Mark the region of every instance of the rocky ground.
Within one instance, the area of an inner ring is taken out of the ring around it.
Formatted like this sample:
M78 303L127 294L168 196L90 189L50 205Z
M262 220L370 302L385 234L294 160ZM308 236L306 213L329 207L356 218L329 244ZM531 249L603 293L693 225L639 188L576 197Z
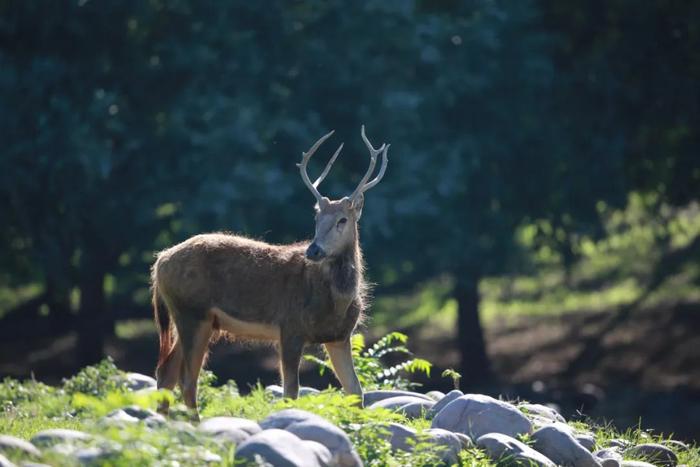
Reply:
M670 467L699 465L700 455L697 448L669 439L656 439L641 431L619 434L605 428L567 422L555 409L546 405L504 401L481 394L464 394L460 391L423 393L397 390L373 390L365 392L363 409L352 406L353 399L341 396L336 390L321 391L303 387L299 401L282 401L280 386L260 388L244 398L224 389L206 388L201 392L205 408L201 422L182 421L183 410L174 410L173 417L166 418L147 407L159 396L152 378L134 373L126 375L125 384L106 394L92 395L74 392L71 400L73 411L47 419L50 429L34 425L27 431L23 416L40 407L47 411L75 388L92 388L90 381L67 382L62 390L47 390L43 393L30 385L24 391L16 384L0 394L11 394L15 400L4 401L7 418L0 430L18 435L3 434L0 438L0 467L19 465L238 465L266 463L275 466L448 465L486 466L490 465L602 467ZM121 403L128 403L100 416L95 415ZM44 394L44 400L32 400L35 394Z

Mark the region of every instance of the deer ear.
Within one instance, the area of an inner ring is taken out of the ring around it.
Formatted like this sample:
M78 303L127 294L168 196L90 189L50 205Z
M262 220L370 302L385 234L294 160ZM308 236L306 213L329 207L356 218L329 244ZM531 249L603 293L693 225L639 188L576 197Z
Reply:
M356 198L352 201L351 208L354 210L356 218L357 219L359 220L361 216L364 203L364 195L361 193L356 196Z
M317 202L316 207L315 205L317 211L326 208L330 204L330 200L326 197L323 197Z

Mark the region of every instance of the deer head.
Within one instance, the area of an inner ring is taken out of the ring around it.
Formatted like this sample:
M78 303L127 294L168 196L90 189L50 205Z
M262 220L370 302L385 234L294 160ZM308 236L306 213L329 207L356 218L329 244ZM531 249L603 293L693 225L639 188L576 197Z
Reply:
M306 152L302 154L302 161L297 165L300 169L302 179L316 199L315 235L306 252L306 257L314 262L340 255L357 242L357 224L361 216L364 200L364 192L377 185L384 175L388 161L387 153L390 145L384 144L376 150L369 141L365 134L364 124L361 129L361 136L370 153L370 159L369 168L351 195L335 201L321 195L317 188L327 175L343 147L342 143L327 164L320 176L312 183L309 178L307 171L307 164L313 154L335 131L332 131L322 137ZM374 179L368 181L375 169L377 157L382 154L382 163L378 174Z

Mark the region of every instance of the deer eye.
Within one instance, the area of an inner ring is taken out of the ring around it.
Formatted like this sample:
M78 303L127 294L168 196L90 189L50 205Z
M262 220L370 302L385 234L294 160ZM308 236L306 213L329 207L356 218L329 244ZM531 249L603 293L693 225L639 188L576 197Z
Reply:
M337 221L337 227L343 227L346 223L347 222L347 218L344 217Z

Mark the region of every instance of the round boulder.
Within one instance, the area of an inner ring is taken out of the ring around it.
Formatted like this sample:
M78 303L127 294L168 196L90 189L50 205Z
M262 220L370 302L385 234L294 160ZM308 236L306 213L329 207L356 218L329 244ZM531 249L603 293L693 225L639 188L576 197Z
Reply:
M242 418L232 417L215 417L203 420L198 427L199 431L210 435L218 439L236 444L237 445L241 443L249 437L262 431L261 427L254 421Z
M379 401L390 398L404 396L410 396L431 401L433 400L429 397L420 393L410 391L398 390L371 390L373 391L368 391L363 394L363 400L365 406L370 406Z
M40 451L32 444L22 439L7 435L0 435L0 453L14 454L17 453L36 457L40 456Z
M580 444L572 435L570 431L562 428L561 424L557 423L536 430L532 435L534 449L543 454L558 465L578 467L600 467L600 462L595 458L593 454Z
M678 459L675 453L669 448L660 444L652 443L646 443L627 448L624 452L625 457L629 457L638 458L652 463L660 467L675 467L678 463Z
M362 466L362 462L354 448L347 434L342 430L333 424L325 420L320 420L311 419L294 423L287 426L286 430L303 440L316 442L326 447L330 452L332 456L333 464L342 467L357 467Z
M238 446L236 453L236 458L246 460L252 463L262 461L277 467L323 467L330 464L332 457L328 449L318 443L311 441L304 441L293 434L283 430L273 428L265 430L250 437Z
M40 448L54 445L64 443L70 444L76 442L92 440L92 436L86 433L80 431L67 429L48 429L40 432L34 435L30 440L33 445Z
M508 465L523 467L556 467L555 463L542 454L538 452L521 442L507 435L496 433L490 433L482 436L477 439L477 445L485 450L491 459L498 462L505 458L508 458Z
M531 433L532 425L525 415L511 404L483 395L471 394L458 397L443 408L434 418L432 424L432 428L442 428L450 431L464 433L475 439L485 434L492 433L501 433L514 437L521 434Z

